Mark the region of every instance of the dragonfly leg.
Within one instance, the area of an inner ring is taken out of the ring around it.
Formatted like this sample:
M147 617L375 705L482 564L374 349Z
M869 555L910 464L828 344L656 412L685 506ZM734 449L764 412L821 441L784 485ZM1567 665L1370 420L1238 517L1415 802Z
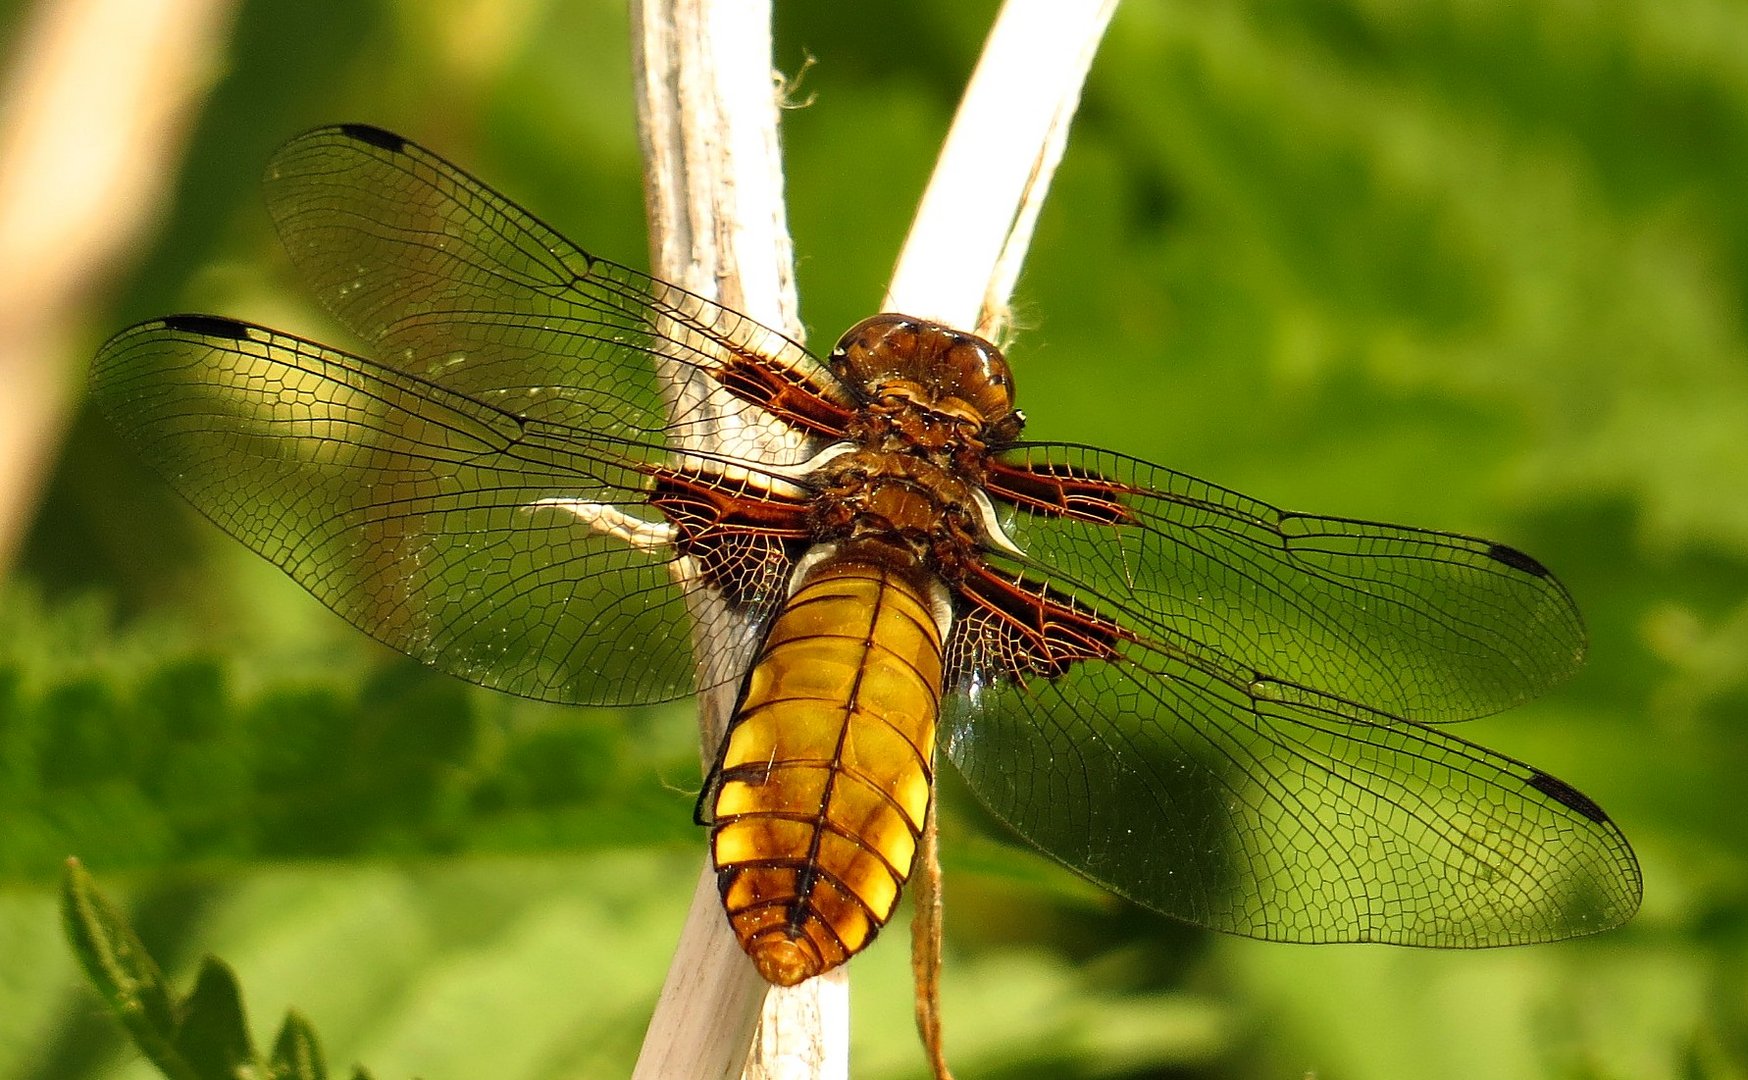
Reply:
M953 1080L946 1061L942 1039L940 991L942 932L942 893L935 805L931 798L911 878L913 909L911 966L915 985L915 1019L934 1077L938 1080Z
M636 548L647 551L672 546L677 534L673 525L666 521L650 521L630 513L614 505L576 499L549 498L536 501L524 509L531 511L540 508L553 508L567 512L592 530L619 539Z

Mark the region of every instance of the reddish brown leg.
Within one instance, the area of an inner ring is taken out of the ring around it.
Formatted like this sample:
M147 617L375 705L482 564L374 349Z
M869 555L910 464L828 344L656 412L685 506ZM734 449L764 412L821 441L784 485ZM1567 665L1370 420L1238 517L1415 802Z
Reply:
M914 913L912 929L912 966L915 985L915 1017L920 1037L936 1080L953 1080L946 1061L941 1039L940 980L942 933L942 895L935 807L931 799L921 836L911 879Z

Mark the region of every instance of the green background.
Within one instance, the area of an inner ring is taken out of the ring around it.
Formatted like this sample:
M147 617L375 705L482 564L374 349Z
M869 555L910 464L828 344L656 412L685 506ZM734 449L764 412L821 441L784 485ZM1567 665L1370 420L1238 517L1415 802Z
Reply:
M1294 508L1478 533L1524 548L1555 569L1579 599L1593 633L1590 666L1548 699L1461 732L1572 780L1621 822L1645 865L1645 907L1629 927L1586 941L1478 953L1273 945L1203 933L1121 904L1001 839L947 783L948 1050L963 1077L1748 1077L1748 743L1741 734L1748 652L1748 8L1723 0L1221 2L1129 0L1103 47L1015 302L1021 329L1010 352L1032 436L1102 443ZM263 1039L289 1003L309 1014L335 1062L362 1061L382 1077L516 1079L624 1074L639 1044L704 848L689 820L698 767L687 708L581 712L512 701L428 673L379 649L193 514L88 415L71 429L19 563L0 593L0 1075L39 1080L148 1076L79 979L55 921L53 880L65 855L80 855L183 980L208 950L236 965ZM372 121L437 148L593 250L640 265L646 251L624 12L615 2L245 2L163 217L121 281L92 308L68 380L114 329L166 311L210 310L344 341L311 308L274 243L256 187L263 162L291 134L328 121ZM807 73L782 129L804 315L818 345L874 308L994 4L782 5L777 64ZM902 930L854 963L854 1076L919 1077Z

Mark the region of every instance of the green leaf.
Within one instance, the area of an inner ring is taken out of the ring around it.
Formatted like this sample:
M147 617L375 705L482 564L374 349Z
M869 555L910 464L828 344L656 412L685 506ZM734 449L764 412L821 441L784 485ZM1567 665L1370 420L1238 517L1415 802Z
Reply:
M122 1022L139 1050L170 1080L239 1080L248 1076L276 1080L326 1080L327 1072L315 1031L298 1011L289 1011L276 1038L271 1063L262 1063L250 1037L240 987L230 965L211 955L203 960L194 988L179 1005L174 1001L159 968L122 916L98 890L91 876L76 859L68 861L64 880L63 917L72 945L89 978ZM354 1080L370 1078L362 1068L354 1068Z
M275 1043L270 1068L274 1080L326 1080L327 1073L316 1034L302 1014L292 1009L287 1015Z
M175 1036L176 1048L200 1076L218 1079L241 1076L256 1060L235 976L228 965L214 957L204 958L194 989L182 1003L183 1020Z
M161 971L121 915L97 889L90 875L77 860L68 860L63 886L62 903L64 925L74 950L89 979L129 1033L137 1047L171 1080L203 1080L176 1048L180 1015L165 985Z

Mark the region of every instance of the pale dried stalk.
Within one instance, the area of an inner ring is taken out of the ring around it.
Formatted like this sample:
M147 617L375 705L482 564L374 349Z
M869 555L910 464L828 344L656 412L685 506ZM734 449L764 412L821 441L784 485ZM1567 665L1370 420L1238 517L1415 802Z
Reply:
M771 74L768 6L748 0L633 0L633 15L641 126L646 154L653 272L723 302L799 339L776 138L776 96ZM1010 0L995 25L898 263L885 307L993 334L997 330L1095 48L1116 0ZM745 1060L747 1076L832 1077L847 1076L847 986L841 970L792 990L773 992L751 1060L745 1050L763 985L734 942L721 913L713 876L707 865L634 1075L646 1077L731 1077ZM730 688L699 698L707 757L720 738L734 695Z
M654 273L801 339L776 133L777 91L771 56L769 4L763 0L633 0L634 51ZM840 973L784 991L768 988L739 948L723 916L712 870L707 863L633 1076L652 1078L799 1076L847 1076L848 983ZM726 727L736 688L727 685L699 695L701 740L707 767ZM702 597L692 613L702 628L727 615Z
M1066 145L1068 131L1093 56L1117 5L1114 0L1008 0L996 21L955 118L895 268L883 308L972 329L985 338L998 339L1006 328L1008 303L1049 183ZM912 964L917 980L916 1022L932 1071L944 1080L950 1077L944 1049L938 991L943 907L934 814L932 805L911 881L914 910Z
M95 287L136 244L165 192L197 98L216 76L215 60L232 8L226 0L69 0L36 5L30 22L12 43L11 65L0 103L0 574L9 565L61 436L76 389L73 328Z
M956 116L901 253L886 298L886 309L929 318L995 338L1002 332L1007 304L1049 182L1060 159L1088 69L1118 0L1008 0L999 14Z

